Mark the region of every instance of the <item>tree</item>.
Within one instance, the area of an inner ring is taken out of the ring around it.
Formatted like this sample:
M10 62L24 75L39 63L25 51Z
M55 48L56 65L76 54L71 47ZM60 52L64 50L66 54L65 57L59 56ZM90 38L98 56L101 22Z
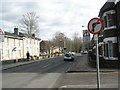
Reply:
M73 38L74 39L71 39L66 36L65 35L65 34L60 32L56 32L54 35L53 39L51 40L54 44L54 46L58 46L58 47L63 49L65 46L66 50L64 51L68 52L75 51L73 52L79 53L81 50L83 45L81 37L79 37L78 33L74 33Z
M31 35L36 33L39 29L38 24L39 16L37 16L35 12L30 12L28 13L27 13L22 16L21 22L21 26L25 31L26 29L27 33Z
M63 52L64 45L65 41L64 43L65 39L65 37L66 37L64 33L60 32L56 32L54 35L54 36L51 41L53 42L54 47L57 47L55 46L59 47L59 51L62 52Z
M61 32L56 32L54 35L53 39L52 40L56 46L60 47L64 47L64 42L65 34Z
M73 46L72 47L73 51L77 52L78 54L81 50L83 45L81 37L79 37L78 33L74 33L73 38L73 45L72 43Z

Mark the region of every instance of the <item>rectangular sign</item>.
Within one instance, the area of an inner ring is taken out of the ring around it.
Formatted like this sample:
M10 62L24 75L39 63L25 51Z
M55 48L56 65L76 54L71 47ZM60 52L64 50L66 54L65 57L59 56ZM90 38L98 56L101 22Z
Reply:
M84 43L89 42L90 42L90 32L89 34L88 30L83 30L83 42L86 42Z

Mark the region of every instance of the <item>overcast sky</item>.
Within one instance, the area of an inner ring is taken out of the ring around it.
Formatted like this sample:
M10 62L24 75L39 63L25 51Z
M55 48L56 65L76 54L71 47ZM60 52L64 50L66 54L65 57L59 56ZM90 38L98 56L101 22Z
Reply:
M39 24L40 32L39 37L42 39L51 39L53 35L56 31L59 31L65 33L66 36L71 38L73 34L73 33L77 32L82 38L82 30L87 29L87 25L89 20L94 17L98 17L98 16L100 9L104 4L107 0L19 0L21 1L15 0L2 0L2 8L0 11L0 28L4 29L6 31L13 31L13 28L20 25L20 23L19 23L22 16L24 14L28 12L35 12L40 16L39 20ZM81 27L84 26L86 27Z

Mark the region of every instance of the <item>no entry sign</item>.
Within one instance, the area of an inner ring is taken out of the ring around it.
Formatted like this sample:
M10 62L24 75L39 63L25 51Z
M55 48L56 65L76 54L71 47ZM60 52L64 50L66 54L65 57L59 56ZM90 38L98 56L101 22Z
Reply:
M94 18L90 20L88 24L88 31L93 34L96 34L100 33L100 32L103 28L103 23L101 19L97 18ZM99 90L100 86L100 78L99 65L99 54L98 41L98 35L97 35L96 46L96 60L97 64L96 62L97 68L97 86L98 90Z
M94 18L90 20L88 24L88 31L93 34L97 34L100 33L100 32L103 28L103 23L101 19L97 18Z

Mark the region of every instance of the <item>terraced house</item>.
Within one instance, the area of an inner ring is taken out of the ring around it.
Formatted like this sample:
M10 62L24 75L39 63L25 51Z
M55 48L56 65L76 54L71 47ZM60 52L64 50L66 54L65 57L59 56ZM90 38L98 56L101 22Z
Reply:
M4 38L4 42L1 42L0 44L1 50L2 48L1 52L1 56L2 60L8 60L21 59L26 58L26 54L28 50L30 54L32 56L39 56L40 46L39 48L40 39L35 37L33 34L31 37L31 35L20 33L18 28L14 28L14 33L5 32Z
M100 10L99 15L99 16L103 21L104 24L104 28L103 29L99 35L99 54L100 62L110 62L115 63L113 62L118 62L120 54L120 2L119 0L115 0L115 2L106 2ZM94 56L96 52L94 51L96 51L95 36L94 34L92 41L92 51Z

